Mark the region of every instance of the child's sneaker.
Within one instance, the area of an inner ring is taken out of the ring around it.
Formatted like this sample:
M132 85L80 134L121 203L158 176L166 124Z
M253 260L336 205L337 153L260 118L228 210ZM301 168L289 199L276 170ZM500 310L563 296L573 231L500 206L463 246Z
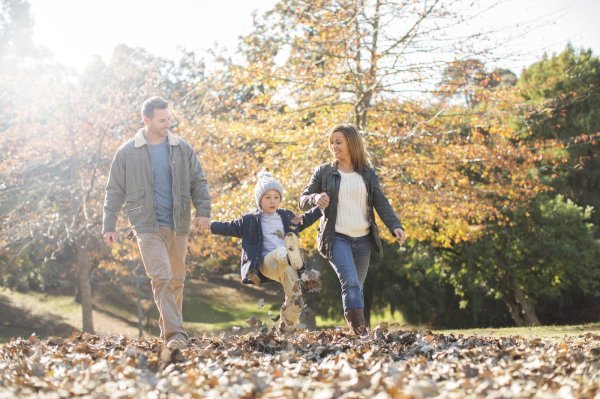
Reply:
M285 237L285 244L287 252L288 260L289 264L294 268L298 270L303 267L303 262L302 257L300 252L299 241L298 236L292 232L288 232Z

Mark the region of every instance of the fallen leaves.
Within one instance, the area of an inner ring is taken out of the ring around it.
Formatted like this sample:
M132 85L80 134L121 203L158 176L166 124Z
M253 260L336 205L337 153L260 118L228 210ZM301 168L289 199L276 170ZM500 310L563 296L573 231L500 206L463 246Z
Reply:
M313 269L311 269L304 272L301 277L301 282L308 292L319 292L321 289L321 285L320 272Z
M372 397L376 398L469 397L488 397L593 398L600 394L600 336L588 333L575 339L556 343L518 337L497 338L445 335L412 331L390 331L384 324L370 331L368 338L357 338L342 330L303 331L289 336L262 326L259 331L243 335L204 336L192 338L189 349L169 351L156 337L134 339L121 336L102 336L75 334L69 338L19 338L0 346L0 398L19 396L64 397L172 397L269 398L292 397L305 398Z

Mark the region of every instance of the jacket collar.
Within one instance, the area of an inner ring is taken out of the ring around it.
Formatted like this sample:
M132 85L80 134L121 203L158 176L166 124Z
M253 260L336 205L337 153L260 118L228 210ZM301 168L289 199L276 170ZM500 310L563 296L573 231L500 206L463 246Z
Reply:
M262 212L263 211L259 208L255 208L251 213L253 216L258 217L259 217ZM283 218L285 214L286 213L282 211L282 208L278 208L276 211L276 213L280 215Z
M338 162L336 161L332 161L328 164L331 168L330 173L337 175L339 175L338 164ZM370 173L370 169L369 165L366 165L363 169L362 173L358 172L361 176L365 177L367 173Z
M142 147L144 145L148 144L148 143L144 135L145 129L146 128L140 128L134 136L135 142L134 144L136 148ZM167 136L167 140L168 138L169 145L179 145L179 139L173 134L169 131L168 130Z

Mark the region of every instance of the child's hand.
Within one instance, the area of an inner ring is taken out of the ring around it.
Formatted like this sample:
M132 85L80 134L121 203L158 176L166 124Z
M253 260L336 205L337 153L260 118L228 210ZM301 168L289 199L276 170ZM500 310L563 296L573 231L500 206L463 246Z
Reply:
M319 194L315 197L315 199L316 205L323 209L328 207L329 205L330 200L328 195L324 192Z
M194 222L195 227L196 227L199 232L209 231L211 222L210 218L206 217L195 217Z
M301 216L296 216L290 221L294 224L297 225L301 225L303 224L303 220Z

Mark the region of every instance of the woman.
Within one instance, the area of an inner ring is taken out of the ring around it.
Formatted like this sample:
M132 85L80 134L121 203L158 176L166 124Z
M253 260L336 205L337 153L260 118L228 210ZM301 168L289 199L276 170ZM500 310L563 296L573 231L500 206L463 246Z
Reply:
M318 205L324 212L320 222L317 240L319 253L329 260L340 281L345 318L350 328L359 336L365 333L363 286L368 271L371 248L381 253L381 244L373 210L377 210L378 214L387 227L402 245L406 237L402 225L381 189L378 178L373 168L367 164L367 155L361 138L356 127L349 124L342 124L332 128L329 132L329 145L333 158L332 162L323 164L317 167L300 198L300 208L306 210Z

